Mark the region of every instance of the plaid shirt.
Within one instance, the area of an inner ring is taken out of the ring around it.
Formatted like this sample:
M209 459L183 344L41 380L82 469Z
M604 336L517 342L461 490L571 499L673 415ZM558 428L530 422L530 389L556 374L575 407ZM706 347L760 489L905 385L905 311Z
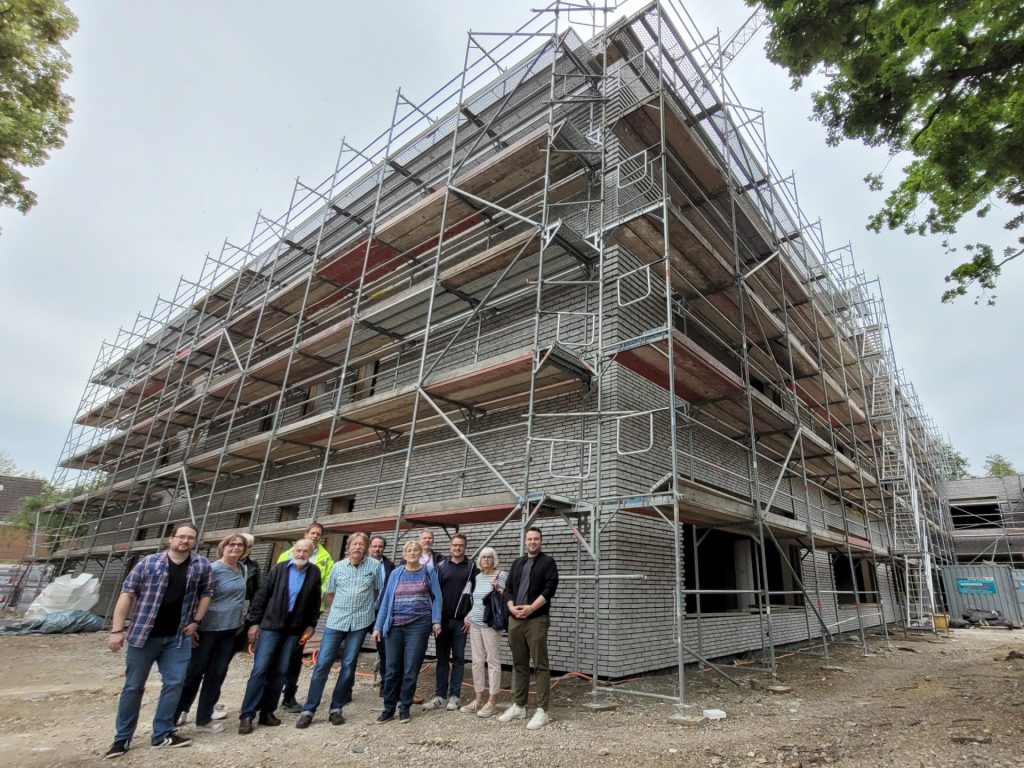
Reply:
M131 571L123 583L122 592L135 595L136 599L126 636L127 644L134 647L142 647L148 639L152 630L168 584L168 557L166 551L144 557ZM211 581L211 567L207 558L190 552L180 622L177 632L181 633L186 625L192 621L197 596L201 597L212 596Z
M347 558L336 563L331 570L325 593L335 595L326 622L327 628L342 631L351 631L360 630L373 624L379 599L384 589L383 564L367 556L356 566Z

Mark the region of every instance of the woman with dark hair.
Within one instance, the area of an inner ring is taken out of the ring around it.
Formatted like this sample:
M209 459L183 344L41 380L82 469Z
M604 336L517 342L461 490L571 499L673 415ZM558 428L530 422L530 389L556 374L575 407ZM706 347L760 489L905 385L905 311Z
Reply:
M388 581L372 635L375 643L385 638L387 666L384 682L384 708L376 722L384 723L394 719L397 704L400 723L410 722L410 711L429 634L437 637L441 629L441 594L436 569L419 563L424 547L415 540L406 543L403 549L404 563L395 567Z
M233 655L236 636L242 628L246 589L245 576L239 562L247 547L246 539L240 534L232 534L221 541L218 547L219 559L211 564L211 583L213 599L198 630L198 641L193 640L194 648L174 720L179 725L186 723L188 711L199 692L199 700L196 717L196 732L221 732L224 725L214 721L214 706L217 701Z

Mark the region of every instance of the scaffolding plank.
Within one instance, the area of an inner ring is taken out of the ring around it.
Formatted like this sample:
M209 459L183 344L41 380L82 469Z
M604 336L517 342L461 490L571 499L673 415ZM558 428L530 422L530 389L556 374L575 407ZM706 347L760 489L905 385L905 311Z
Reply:
M698 185L701 196L714 197L727 189L726 177L720 164L711 150L692 128L687 127L674 108L665 109L665 145L686 172L681 174L669 163L669 172L684 189L695 191L694 182ZM634 104L620 115L612 127L614 133L632 154L651 147L661 147L661 137L659 95L654 93Z
M679 330L673 330L672 336L673 352L675 363L675 383L677 395L690 402L697 402L720 397L743 389L743 384L739 376ZM665 389L669 387L668 352L668 340L660 340L652 344L646 344L630 347L619 352L613 357L616 361Z

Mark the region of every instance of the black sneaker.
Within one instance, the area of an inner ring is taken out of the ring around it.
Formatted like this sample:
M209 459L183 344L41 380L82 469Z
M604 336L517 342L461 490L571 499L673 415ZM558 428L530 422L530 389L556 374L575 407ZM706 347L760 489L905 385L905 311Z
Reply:
M293 714L300 713L302 712L302 706L296 700L292 699L293 700L286 700L282 702L282 709L286 712Z
M240 716L239 722L238 733L242 735L247 735L253 733L253 718L250 716Z
M119 739L114 741L109 750L105 753L104 758L107 759L113 759L126 755L130 747L130 740L125 739L123 740Z
M329 720L332 725L339 726L345 724L345 718L344 718L341 710L330 712Z
M411 715L409 710L402 710L399 714L399 722L404 724L411 722Z
M313 713L306 712L301 714L296 723L296 729L306 729L312 724L313 720Z
M172 733L160 742L150 745L154 748L169 748L186 747L192 745L192 739L180 736L176 733Z
M395 710L385 710L379 715L375 722L378 724L386 723L391 721L395 719Z

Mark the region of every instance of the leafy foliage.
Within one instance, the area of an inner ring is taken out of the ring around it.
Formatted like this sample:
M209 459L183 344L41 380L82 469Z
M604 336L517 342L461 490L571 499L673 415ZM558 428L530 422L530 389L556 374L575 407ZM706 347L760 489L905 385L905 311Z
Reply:
M1012 476L1018 474L1011 461L999 453L987 455L985 463L985 476L999 477Z
M766 50L770 59L788 69L795 89L812 73L823 72L828 84L813 95L813 116L825 126L830 146L844 139L859 139L869 145L888 147L892 155L910 154L901 182L889 191L883 208L871 217L867 227L878 232L884 227L920 234L954 234L961 219L972 212L982 218L997 208L1009 215L1003 226L1010 232L1009 243L1000 249L981 242L963 246L969 258L949 273L942 301L949 302L976 288L989 304L1003 265L1024 253L1024 6L1017 0L745 0L766 9L772 26ZM885 188L881 174L869 174L865 180L875 191ZM958 251L946 242L947 253Z
M77 29L78 22L63 0L0 0L0 206L12 207L25 214L36 202L36 195L26 187L27 177L20 169L40 166L48 159L50 151L62 147L66 136L66 127L71 117L72 98L60 90L71 69L69 57L62 45Z
M0 450L0 475L11 476L17 476L19 473L16 464L12 458L8 455L6 451Z
M970 477L969 459L956 449L947 441L941 440L938 447L945 460L946 470L945 480L957 480Z

